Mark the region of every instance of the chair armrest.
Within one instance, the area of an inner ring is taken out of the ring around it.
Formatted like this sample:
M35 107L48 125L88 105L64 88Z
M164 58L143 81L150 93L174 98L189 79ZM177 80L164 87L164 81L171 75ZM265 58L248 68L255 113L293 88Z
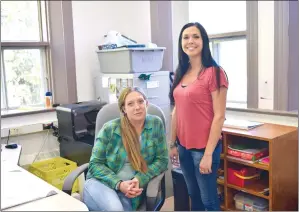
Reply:
M63 186L62 191L70 195L71 195L72 191L72 188L75 181L84 171L88 169L89 163L85 163L87 164L84 164L80 166L71 172L65 179Z
M164 172L159 175L151 179L147 186L146 192L146 196L149 197L157 197L158 193L160 189L159 189L161 182L162 179L165 174L165 172Z
M149 211L159 211L162 206L163 206L165 199L165 172L164 172L159 175L150 180L150 181L147 186L146 193L146 210ZM156 202L160 191L161 191L161 198L159 203Z

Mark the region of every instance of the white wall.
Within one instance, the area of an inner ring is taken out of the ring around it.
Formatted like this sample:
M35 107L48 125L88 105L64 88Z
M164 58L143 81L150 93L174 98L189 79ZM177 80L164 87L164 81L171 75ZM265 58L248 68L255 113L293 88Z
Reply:
M99 64L96 52L104 34L111 30L115 30L135 40L140 43L146 43L151 42L150 15L150 1L72 1L74 35L76 66L77 89L78 101L86 101L95 99L94 81L93 81L95 76L100 70Z
M263 109L268 109L272 110L274 103L274 1L259 1L258 4L258 73L259 81L258 79L259 91L259 101L258 108Z
M173 65L174 71L176 70L178 63L178 44L179 34L181 30L181 29L185 24L189 22L189 11L188 2L186 1L172 1L172 25L173 47Z

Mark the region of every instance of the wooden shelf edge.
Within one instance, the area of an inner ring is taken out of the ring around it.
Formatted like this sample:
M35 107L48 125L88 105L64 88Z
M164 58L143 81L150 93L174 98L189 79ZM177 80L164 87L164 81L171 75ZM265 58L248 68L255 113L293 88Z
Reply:
M270 199L269 196L266 196L260 193L254 191L250 189L244 188L239 187L231 184L227 184L227 187L237 190L241 191L242 192L250 194L256 196L269 200Z
M237 159L234 159L228 156L226 156L226 160L230 162L236 163L252 167L264 170L269 171L269 166L267 165L265 165L257 163L248 163L244 161L241 161Z
M239 211L234 207L235 208L231 207L233 208L228 208L225 210L230 211Z
M221 185L224 185L224 180L217 178L217 183Z

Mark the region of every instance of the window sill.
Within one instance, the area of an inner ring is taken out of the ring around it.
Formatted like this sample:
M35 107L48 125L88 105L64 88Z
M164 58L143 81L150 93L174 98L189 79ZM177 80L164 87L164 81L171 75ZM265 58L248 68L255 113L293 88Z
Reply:
M246 103L241 103L227 102L226 105L227 108L234 108L247 109L247 103L245 102Z
M1 118L15 117L18 116L28 115L42 113L48 112L52 112L56 110L56 108L48 108L40 107L38 108L28 108L24 109L20 108L21 109L7 110L1 110Z
M11 110L5 114L4 115L2 110L1 113L1 138L9 136L8 135L10 130L10 136L18 136L27 134L36 133L43 131L43 125L52 123L57 126L56 108L45 109L47 108L35 108L31 110L22 111L18 110Z
M289 111L291 112L285 111L280 111L267 109L263 109L245 108L239 108L233 107L235 108L230 107L226 107L227 112L228 111L237 112L243 112L250 113L261 114L266 115L279 116L289 117L298 118L298 111Z

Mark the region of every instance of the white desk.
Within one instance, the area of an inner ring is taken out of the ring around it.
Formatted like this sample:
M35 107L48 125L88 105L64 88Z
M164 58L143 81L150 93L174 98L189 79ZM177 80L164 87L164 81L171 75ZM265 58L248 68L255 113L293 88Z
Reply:
M13 193L14 192L31 194L28 192L33 192L34 189L23 191L26 186L14 185L19 183L10 181L11 177L7 177L8 172L12 170L16 171L16 172L20 178L20 181L17 181L28 185L34 184L36 189L43 187L43 189L48 188L49 191L53 191L57 192L57 194L27 203L26 203L3 210L6 211L65 211L88 211L88 209L84 203L72 197L53 186L47 183L41 179L22 168L14 164L7 162L2 162L1 167L1 185L13 185L12 186ZM3 191L1 186L1 204L5 199L5 193L9 193Z
M21 152L21 145L17 145L19 146L15 149L11 149L5 148L6 144L1 144L1 162L6 162L8 161L14 164L18 165Z

